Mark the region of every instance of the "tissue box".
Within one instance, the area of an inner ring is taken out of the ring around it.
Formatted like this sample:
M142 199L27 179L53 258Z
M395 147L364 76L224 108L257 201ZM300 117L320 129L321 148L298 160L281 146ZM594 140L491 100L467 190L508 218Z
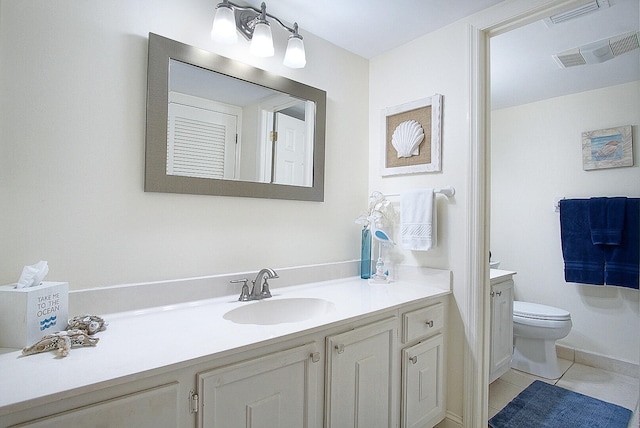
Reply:
M18 289L14 288L16 284L0 286L0 347L15 348L21 348L33 344L48 334L66 329L68 321L68 290L69 286L67 282L48 282L44 281L41 285Z

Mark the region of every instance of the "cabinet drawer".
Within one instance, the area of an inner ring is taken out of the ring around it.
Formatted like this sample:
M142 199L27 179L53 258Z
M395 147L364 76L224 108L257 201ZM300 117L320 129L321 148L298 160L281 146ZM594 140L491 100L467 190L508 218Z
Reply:
M416 339L424 338L441 331L444 324L444 308L442 302L428 307L405 313L403 316L403 344Z

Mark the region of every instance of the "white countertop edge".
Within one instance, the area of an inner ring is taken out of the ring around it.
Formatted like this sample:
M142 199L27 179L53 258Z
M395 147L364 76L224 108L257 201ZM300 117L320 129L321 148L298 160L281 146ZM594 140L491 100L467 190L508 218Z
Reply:
M507 276L511 276L517 274L517 272L513 271L504 270L498 269L490 269L490 280Z
M387 284L371 284L357 277L340 279L275 289L273 299L296 297L319 297L335 302L335 312L313 319L295 323L272 325L240 325L221 318L232 308L256 302L238 302L236 295L104 315L109 324L107 330L96 334L100 341L95 347L74 348L66 358L58 358L51 352L22 357L20 351L7 352L0 356L0 416L101 387L116 385L140 378L155 375L242 350L316 332L342 322L362 318L409 303L450 294L450 270L421 269L418 275L404 275L401 280ZM212 329L211 320L219 324Z

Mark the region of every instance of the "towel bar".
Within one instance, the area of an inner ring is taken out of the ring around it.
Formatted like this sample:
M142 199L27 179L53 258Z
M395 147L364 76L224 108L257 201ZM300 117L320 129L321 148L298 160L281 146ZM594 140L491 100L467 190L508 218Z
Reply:
M447 197L451 197L455 195L455 188L452 186L447 186L442 188L436 189L434 189L434 193L437 193L445 195ZM394 193L390 194L384 194L385 197L391 197L400 196L400 193Z

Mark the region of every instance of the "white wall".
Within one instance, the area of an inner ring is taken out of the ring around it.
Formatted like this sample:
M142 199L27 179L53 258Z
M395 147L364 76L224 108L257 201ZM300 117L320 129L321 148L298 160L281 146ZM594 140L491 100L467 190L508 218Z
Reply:
M639 363L640 336L638 332L639 318L638 291L621 287L591 286L565 282L560 237L559 214L553 211L554 197L581 198L596 196L619 196L640 197L640 168L638 120L640 116L640 82L625 84L500 110L492 111L491 186L491 247L493 258L501 261L500 268L517 271L515 278L515 299L562 307L572 313L573 328L568 337L558 342L568 346L635 363ZM634 167L586 171L582 169L581 132L614 127L633 124Z
M468 128L467 119L468 97L466 57L466 27L460 22L450 26L372 59L370 69L370 103L369 130L370 138L369 155L371 168L369 174L369 191L378 190L388 195L415 188L438 188L450 185L456 188L456 195L449 199L438 195L438 247L426 252L396 250L395 259L405 264L449 269L453 271L453 287L455 300L451 308L449 327L450 333L447 353L448 375L448 410L458 416L462 416L462 406L464 335L461 317L464 305L467 266L465 261L466 225L469 208L467 204L467 178ZM384 142L383 119L383 109L431 96L436 93L443 94L442 147L442 172L386 177L382 178L380 170L382 146ZM399 204L399 197L389 199ZM447 58L447 61L437 61L437 58Z
M354 220L367 204L368 136L368 62L303 31L308 57L306 69L292 70L281 65L286 34L273 29L277 45L276 57L264 60L249 56L245 40L239 47L215 46L208 36L216 2L200 0L177 1L165 0L108 1L68 0L35 1L1 0L0 9L0 198L2 202L0 229L0 284L16 282L23 266L42 259L50 262L49 280L68 280L72 289L244 271L348 260L359 258L359 229ZM147 47L149 31L264 68L328 92L325 203L151 193L143 192Z
M471 46L474 27L490 31L503 31L531 21L534 17L519 18L541 13L548 8L564 7L566 2L555 0L511 0L487 9L383 54L371 60L370 73L369 117L370 151L369 191L378 190L384 193L398 193L405 189L454 185L457 195L449 200L440 198L438 205L438 225L439 247L426 253L397 250L396 257L404 263L450 269L453 274L453 301L448 322L449 332L447 355L447 409L450 420L463 424L468 422L462 420L464 411L474 411L465 405L463 397L479 402L483 399L477 396L476 391L465 391L465 387L474 386L471 374L464 374L464 353L474 351L484 326L475 325L468 308L472 298L470 285L474 279L470 277L472 268L469 252L469 239L477 230L467 230L473 216L472 196L482 200L483 195L471 195L472 147L474 136L470 135L470 123L483 122L483 117L471 117L473 100L470 95L474 85L483 88L484 81L470 81L473 63ZM381 147L383 143L382 110L435 94L443 94L442 172L390 177L382 177L380 173ZM469 354L470 364L478 364L479 355ZM470 418L476 417L480 424L480 415L467 414ZM470 349L465 349L465 342L470 344ZM470 382L465 385L465 375Z

